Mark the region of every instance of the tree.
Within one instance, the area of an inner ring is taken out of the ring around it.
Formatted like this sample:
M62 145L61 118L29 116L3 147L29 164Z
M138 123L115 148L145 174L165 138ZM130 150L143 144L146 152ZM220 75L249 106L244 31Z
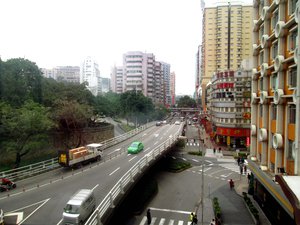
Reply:
M91 120L93 113L92 107L88 105L84 104L79 104L77 101L57 100L55 104L53 115L53 119L58 125L58 130L64 133L63 137L61 137L64 141L66 148L77 147L81 145L82 141L82 129L88 127L88 125ZM69 138L72 136L74 138Z
M1 102L0 114L1 116L1 136L3 135L6 137L5 140L1 140L1 145L4 145L5 149L9 151L15 152L16 156L15 161L15 167L19 167L21 162L22 157L32 151L40 149L42 147L41 144L43 139L47 138L47 132L55 125L50 118L49 109L44 107L39 104L32 101L26 101L22 107L18 108L12 108L9 104Z
M1 62L0 65L1 66L0 73L1 73L0 78L1 95L0 96L1 100L6 102L13 106L20 107L24 104L25 101L30 100L40 103L42 102L42 98L41 79L42 79L41 72L34 62L24 59L19 58L15 59L10 59L5 62Z
M185 96L180 98L178 102L178 106L176 107L181 108L192 108L196 107L196 103L195 100L186 95Z

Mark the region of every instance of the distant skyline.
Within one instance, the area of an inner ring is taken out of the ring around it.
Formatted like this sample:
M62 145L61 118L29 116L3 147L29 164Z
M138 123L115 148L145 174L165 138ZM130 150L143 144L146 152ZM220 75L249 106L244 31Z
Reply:
M2 60L21 57L34 62L41 68L49 69L58 66L79 66L87 56L91 56L98 62L100 71L102 77L110 77L111 68L115 65L122 65L123 54L129 51L140 51L152 53L156 56L156 60L171 64L171 69L176 75L176 94L182 94L193 95L195 88L196 58L197 49L201 39L201 0L125 0L111 0L107 1L99 0L25 0L1 1L0 16L1 21L0 54Z

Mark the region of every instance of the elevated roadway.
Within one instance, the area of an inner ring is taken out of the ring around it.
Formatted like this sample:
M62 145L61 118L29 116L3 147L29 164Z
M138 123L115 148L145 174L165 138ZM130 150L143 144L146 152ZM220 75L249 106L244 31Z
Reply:
M0 193L0 207L7 213L16 213L22 220L17 224L52 224L57 225L61 223L63 209L70 198L77 190L85 188L93 189L97 200L97 205L100 204L121 177L128 171L141 159L147 155L151 154L156 148L182 130L182 125L168 124L161 126L153 126L135 136L105 150L104 153L106 160L98 163L91 164L85 167L75 170L60 168L53 171L18 182L18 186L15 190L5 193ZM144 143L144 150L138 154L134 155L127 154L127 148L131 142L136 140Z

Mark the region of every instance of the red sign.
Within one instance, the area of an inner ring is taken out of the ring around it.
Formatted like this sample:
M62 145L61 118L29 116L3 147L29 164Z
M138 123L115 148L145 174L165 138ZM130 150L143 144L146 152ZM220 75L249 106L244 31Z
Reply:
M238 137L250 137L250 129L240 128L226 128L218 127L216 133L219 135L227 136Z

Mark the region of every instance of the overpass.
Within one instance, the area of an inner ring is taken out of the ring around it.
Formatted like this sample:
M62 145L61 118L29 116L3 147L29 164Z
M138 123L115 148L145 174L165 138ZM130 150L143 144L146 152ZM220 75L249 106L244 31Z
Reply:
M115 207L124 196L125 194L152 164L153 164L175 144L183 129L183 122L181 125L169 124L160 127L152 126L142 129L132 135L115 140L115 143L108 144L104 152L104 157L102 161L87 166L77 170L68 170L59 167L46 173L19 181L17 189L9 192L0 194L0 204L5 213L19 213L22 218L21 223L32 224L61 224L62 213L66 203L71 196L79 189L86 188L93 189L96 197L98 206L86 224L104 224ZM127 154L127 148L133 140L139 140L143 142L145 146L144 150L136 155L131 155Z

